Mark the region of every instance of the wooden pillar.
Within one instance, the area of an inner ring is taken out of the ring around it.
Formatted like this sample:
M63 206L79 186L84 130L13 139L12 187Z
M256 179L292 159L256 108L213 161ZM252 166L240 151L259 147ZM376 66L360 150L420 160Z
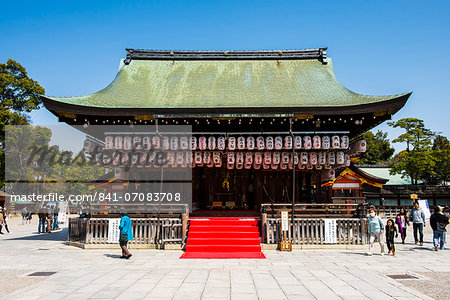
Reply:
M267 237L266 235L267 221L267 213L261 213L261 238L260 242L264 243L268 242L266 241Z
M189 216L189 210L188 210L182 214L182 243L185 243L187 235L188 224Z

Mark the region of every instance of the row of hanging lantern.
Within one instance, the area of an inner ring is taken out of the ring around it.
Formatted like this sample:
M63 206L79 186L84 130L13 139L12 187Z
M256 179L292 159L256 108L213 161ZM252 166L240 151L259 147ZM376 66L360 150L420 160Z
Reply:
M345 135L341 136L337 135L330 136L326 135L322 136L318 135L311 136L307 135L303 136L274 136L261 136L255 137L251 136L245 137L241 136L237 137L231 136L227 138L223 136L216 137L212 136L207 137L203 136L198 137L194 136L170 136L161 136L133 136L105 136L105 148L108 150L116 149L129 151L134 149L139 150L161 149L166 150L214 150L277 150L302 149L306 150L313 149L317 150L340 149L349 149L349 137Z
M291 169L295 166L300 169L329 169L333 166L350 166L350 155L342 151L318 152L281 152L277 151L273 152L254 152L230 151L225 153L225 161L227 169L248 169L252 168L257 169ZM96 160L97 164L117 166L129 166L146 167L166 165L173 167L201 167L205 166L210 167L222 167L223 159L222 151L176 151L158 152L154 151L146 152L122 152L102 152L96 154Z

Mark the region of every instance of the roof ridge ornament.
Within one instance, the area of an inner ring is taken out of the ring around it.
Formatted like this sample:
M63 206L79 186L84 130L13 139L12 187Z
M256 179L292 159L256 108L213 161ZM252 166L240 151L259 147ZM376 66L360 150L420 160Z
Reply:
M126 58L124 62L127 66L132 60L287 60L316 59L320 61L324 64L327 64L327 60L326 53L327 47L311 49L277 50L258 50L218 51L188 51L182 50L176 51L136 49L126 48L127 52Z

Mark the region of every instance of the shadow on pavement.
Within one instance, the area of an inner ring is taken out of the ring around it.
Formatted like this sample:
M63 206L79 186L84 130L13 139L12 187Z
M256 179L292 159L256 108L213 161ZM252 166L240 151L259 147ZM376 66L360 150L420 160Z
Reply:
M34 233L31 235L13 238L9 238L4 240L33 240L54 241L59 241L64 242L67 240L68 236L68 228L64 228L60 231L55 231L51 233L44 233L42 234Z
M121 256L120 255L112 254L105 254L103 255L110 258L119 259L120 259Z

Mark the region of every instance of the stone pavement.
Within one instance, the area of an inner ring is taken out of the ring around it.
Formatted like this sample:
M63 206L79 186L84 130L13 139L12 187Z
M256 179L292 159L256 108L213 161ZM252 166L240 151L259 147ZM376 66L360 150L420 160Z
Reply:
M30 273L38 271L58 272L53 275L43 278L38 282L27 282L7 295L4 299L186 299L375 299L431 299L424 294L428 290L420 284L421 292L402 284L400 280L395 280L385 276L393 274L420 273L418 281L426 280L427 274L436 275L450 271L450 250L445 251L433 252L430 233L426 235L426 243L424 247L418 247L410 242L406 245L398 245L397 256L379 256L379 249L374 256L368 257L360 250L299 250L289 253L270 250L264 251L268 260L180 260L181 251L142 250L131 250L134 256L129 260L119 259L120 250L86 250L64 245L67 233L66 229L60 232L38 235L35 224L22 226L11 224L13 234L0 236L0 273L10 271L14 273L9 280L20 284ZM449 285L445 285L439 295L447 300L450 294ZM0 291L7 286L9 282L0 282Z

